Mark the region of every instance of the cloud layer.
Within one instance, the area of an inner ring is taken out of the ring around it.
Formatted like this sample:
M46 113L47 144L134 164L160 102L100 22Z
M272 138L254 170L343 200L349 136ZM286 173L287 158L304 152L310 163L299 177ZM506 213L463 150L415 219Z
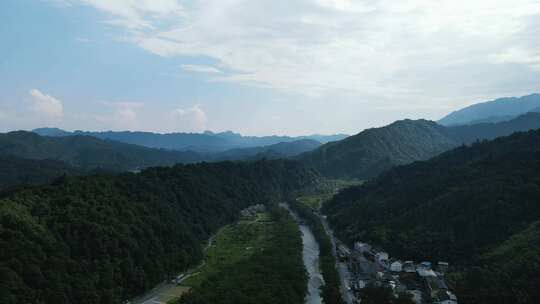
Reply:
M29 91L31 98L31 109L38 115L45 118L57 119L61 119L64 115L64 111L62 102L54 97L41 92L37 89L33 89Z
M178 132L178 131L199 132L205 131L207 126L208 120L207 115L199 105L195 105L189 108L178 108L172 111L172 115L173 123L172 130Z
M420 104L438 97L452 97L493 96L499 94L525 92L532 88L505 85L507 78L500 73L501 69L510 70L506 75L519 74L526 78L537 74L540 59L539 31L540 3L532 0L505 1L453 0L432 1L426 0L298 0L294 1L204 0L185 1L165 0L72 0L98 9L108 14L106 21L126 29L125 39L154 54L165 57L180 56L201 56L213 58L223 67L236 72L213 76L219 80L259 86L308 95L332 95L336 92L347 91L358 97L385 100L400 99ZM217 68L185 65L184 70L219 74Z

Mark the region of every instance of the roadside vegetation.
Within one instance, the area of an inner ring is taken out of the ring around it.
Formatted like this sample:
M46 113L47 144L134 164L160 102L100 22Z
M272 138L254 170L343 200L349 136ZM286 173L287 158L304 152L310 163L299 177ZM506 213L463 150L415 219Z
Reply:
M320 267L325 283L321 288L321 295L325 304L340 304L344 303L340 290L340 279L339 274L336 268L336 260L333 254L331 240L324 228L318 215L314 214L315 209L310 206L322 204L322 198L325 194L320 195L304 196L302 199L289 201L290 208L302 219L303 219L310 228L316 240L319 244L320 258L319 256Z
M298 226L286 210L276 207L272 207L269 212L250 219L244 219L221 230L215 238L215 242L208 250L206 256L206 263L197 274L182 283L188 285L193 289L174 303L181 304L205 304L209 303L232 304L271 304L276 303L303 304L307 288L307 277L302 258L302 241Z

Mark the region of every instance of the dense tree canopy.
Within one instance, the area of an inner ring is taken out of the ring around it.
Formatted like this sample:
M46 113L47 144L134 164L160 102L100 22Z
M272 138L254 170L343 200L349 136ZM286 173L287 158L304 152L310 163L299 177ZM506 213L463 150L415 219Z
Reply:
M537 222L540 218L540 131L530 131L491 141L458 148L426 162L419 162L393 169L379 178L358 187L351 187L341 192L325 205L324 210L339 236L350 242L360 240L372 242L390 251L393 256L414 260L445 260L455 266L454 280L458 287L457 291L464 303L508 303L508 294L517 303L539 303L540 291L531 282L538 283L534 274L540 271ZM525 239L532 245L526 248Z
M201 259L201 243L220 227L235 220L239 211L249 205L274 201L292 191L317 187L321 180L319 175L294 162L282 161L260 161L253 163L223 163L176 166L172 168L150 168L139 174L126 173L114 176L67 177L56 181L53 185L30 188L6 194L0 201L0 294L0 303L116 303L141 293L158 282L193 265Z
M0 156L15 156L29 159L40 160L51 159L65 162L71 166L91 170L96 168L113 171L123 171L136 170L154 166L167 166L179 163L193 163L203 160L198 153L183 151L170 151L150 148L108 140L104 140L88 136L47 137L24 131L6 133L0 133Z
M53 160L37 160L25 159L13 156L4 156L0 155L0 190L23 185L35 185L46 184L56 179L65 175L81 175L89 172L70 166L65 162Z

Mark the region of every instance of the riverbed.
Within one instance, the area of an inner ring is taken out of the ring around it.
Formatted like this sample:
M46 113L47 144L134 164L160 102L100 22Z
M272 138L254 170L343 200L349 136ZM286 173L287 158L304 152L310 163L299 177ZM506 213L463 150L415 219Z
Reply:
M299 224L299 228L302 234L303 250L303 261L309 278L308 283L308 291L305 300L305 304L322 304L322 299L320 293L320 287L324 285L324 280L319 265L319 245L314 236L310 228L306 225L302 224L297 215L286 204L282 204L282 207L286 208Z

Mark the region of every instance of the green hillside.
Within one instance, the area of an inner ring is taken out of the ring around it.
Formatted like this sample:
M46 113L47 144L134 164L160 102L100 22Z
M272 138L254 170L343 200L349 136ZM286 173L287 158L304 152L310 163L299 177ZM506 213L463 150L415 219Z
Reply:
M202 256L201 244L221 227L236 220L240 210L252 204L279 201L285 194L298 190L313 190L323 183L319 175L295 162L285 161L261 161L252 163L220 163L178 166L170 168L150 168L139 174L126 173L113 176L68 177L49 186L35 187L9 194L0 200L0 290L0 303L119 303L146 290L161 281L198 263Z
M408 120L398 121L385 127L369 129L341 141L325 144L313 151L302 154L298 158L306 165L315 168L325 175L332 178L359 179L370 179L395 166L428 159L463 144L470 144L478 140L489 139L509 135L515 132L540 128L540 113L528 113L507 122L490 123L453 127L445 127L431 121L423 120Z
M0 190L21 185L36 185L45 184L65 175L81 175L87 172L72 167L63 162L54 160L35 160L25 159L13 156L4 156L0 155Z
M463 146L427 161L394 168L380 177L361 186L348 188L336 195L323 209L340 237L349 242L357 240L369 241L386 249L394 256L414 260L446 260L455 266L455 282L458 294L463 303L539 303L540 293L532 282L539 283L529 275L540 271L537 222L540 218L540 131L532 131L477 144L467 147ZM531 241L531 246L523 249L524 240ZM491 293L490 297L483 297L484 293ZM513 295L515 301L507 301Z
M87 169L99 168L108 170L123 171L140 169L152 166L171 165L178 163L192 163L200 160L200 156L192 152L169 151L149 148L107 140L103 140L88 136L48 137L25 131L12 132L0 134L0 155L6 155L38 160L49 159L64 161L72 166Z

